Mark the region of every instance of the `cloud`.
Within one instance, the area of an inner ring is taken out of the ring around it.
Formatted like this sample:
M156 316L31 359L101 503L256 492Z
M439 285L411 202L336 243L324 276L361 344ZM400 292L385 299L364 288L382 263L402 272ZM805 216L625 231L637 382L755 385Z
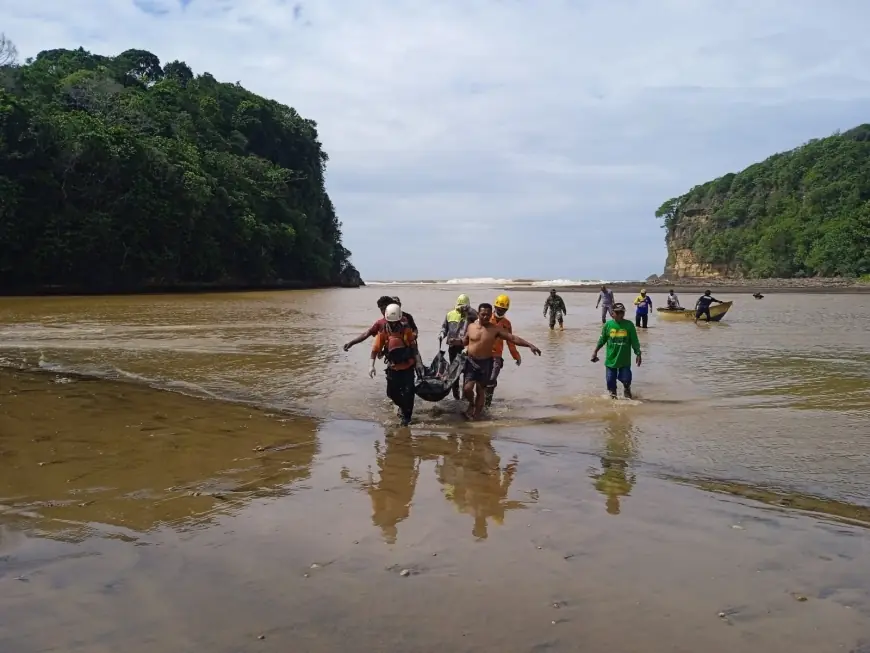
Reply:
M661 270L664 259L663 233L652 214L661 202L700 183L806 141L864 122L870 108L869 42L863 37L870 4L853 0L825 4L812 0L656 0L532 2L528 0L369 0L317 0L301 4L283 0L83 0L41 0L37 4L0 0L1 28L26 57L48 48L81 46L106 55L137 47L152 51L165 62L173 59L291 105L317 122L330 162L327 186L344 223L345 240L365 278L507 277L608 278L642 277Z

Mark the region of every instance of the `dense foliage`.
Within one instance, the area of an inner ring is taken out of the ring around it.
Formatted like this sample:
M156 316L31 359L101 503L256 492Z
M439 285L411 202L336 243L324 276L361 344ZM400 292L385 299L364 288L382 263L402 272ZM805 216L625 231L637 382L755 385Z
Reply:
M736 174L730 174L696 187L684 195L667 201L655 213L664 220L668 242L690 248L701 263L727 264L736 272L750 277L857 276L870 274L870 125L862 125L847 132L812 141L791 151L775 155Z
M249 92L237 84L220 83L207 73L196 76L184 62L175 61L162 66L155 54L133 49L111 58L82 50L48 50L18 66L12 45L3 40L0 67L0 284L4 289L59 284L91 288L132 288L151 285L243 283L253 285L281 280L315 284L352 283L359 278L341 241L341 225L323 185L327 155L322 151L314 121L301 118L294 109Z

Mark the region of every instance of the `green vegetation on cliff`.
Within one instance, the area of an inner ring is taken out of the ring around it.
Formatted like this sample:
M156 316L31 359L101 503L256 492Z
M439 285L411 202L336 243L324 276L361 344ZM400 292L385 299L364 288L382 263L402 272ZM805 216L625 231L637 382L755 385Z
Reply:
M155 54L132 49L110 58L82 50L48 50L18 66L11 43L0 44L0 290L60 285L96 290L199 284L257 285L288 281L314 285L355 284L360 280L341 241L341 226L324 186L325 155L314 124L291 108L249 92L237 84L220 83L207 73L195 76L186 63L175 61L162 66Z
M736 174L730 174L696 187L683 196L668 200L656 211L656 216L663 219L670 258L676 249L690 249L698 262L726 268L734 274L760 278L814 276L858 276L870 273L870 125L862 125L847 132L812 141L791 151L777 154Z

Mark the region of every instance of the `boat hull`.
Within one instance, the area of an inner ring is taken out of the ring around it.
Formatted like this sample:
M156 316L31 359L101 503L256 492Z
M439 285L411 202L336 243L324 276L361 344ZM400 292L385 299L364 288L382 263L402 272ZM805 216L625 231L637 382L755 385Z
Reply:
M672 310L657 308L656 315L661 319L672 321L679 321L694 320L695 315L695 311L690 309ZM729 301L719 304L715 304L710 307L710 313L711 321L717 322L721 320L732 306L733 302Z

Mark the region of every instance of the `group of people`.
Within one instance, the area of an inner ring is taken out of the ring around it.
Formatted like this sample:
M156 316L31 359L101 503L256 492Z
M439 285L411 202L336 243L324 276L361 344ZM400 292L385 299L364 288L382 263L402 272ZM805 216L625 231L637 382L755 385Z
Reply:
M652 299L647 295L646 289L641 289L638 296L634 299L635 313L635 327L644 329L648 327L649 314L653 307ZM613 292L604 285L602 285L595 308L601 307L601 323L606 323L608 319L614 317L615 298ZM713 303L722 303L721 301L713 297L710 290L706 290L704 294L696 301L694 320L696 324L703 316L709 323L711 319L710 308ZM666 300L666 310L679 311L684 310L675 291L671 288ZM555 296L555 289L550 292Z
M542 355L539 348L512 333L512 326L506 315L511 303L508 295L499 295L493 305L483 302L474 310L467 294L458 297L454 308L446 315L439 333L439 350L446 340L451 363L461 352L466 356L463 378L463 398L469 402L466 416L470 419L478 419L487 405L491 404L499 375L504 365L503 350L505 342L517 365L521 365L521 357L516 346L528 348L536 355ZM418 331L412 316L403 311L399 297L382 296L376 303L383 316L364 332L344 345L345 352L370 337L374 338L370 358L370 377L376 377L376 359L383 357L386 363L387 395L397 407L398 415L403 425L409 424L413 415L416 378L423 377L425 370L417 343ZM459 398L459 380L452 389L454 398Z
M493 303L481 303L475 311L468 294L460 294L454 308L445 315L438 337L439 351L445 342L451 364L461 352L465 357L461 395L468 403L466 417L477 420L485 408L491 405L498 379L505 362L503 353L505 342L517 367L523 362L517 346L528 348L536 355L541 355L540 348L513 334L511 322L506 316L510 306L510 297L501 293ZM425 368L417 346L418 330L414 317L403 310L399 296L381 296L376 303L382 315L369 329L344 345L344 352L369 338L374 338L370 358L370 377L376 377L376 361L382 357L386 363L387 395L397 407L398 416L404 426L410 423L414 407L416 378L425 376ZM618 384L622 384L625 398L632 398L632 351L638 366L642 365L642 354L636 328L646 329L653 304L644 288L634 300L635 322L625 319L626 305L615 301L613 292L603 285L595 308L601 308L602 329L591 358L592 362L599 362L598 353L605 347L606 386L610 395L617 398ZM564 315L568 314L564 301L553 288L544 304L544 316L549 318L549 329L564 328ZM710 304L719 302L708 289L695 304L695 323L703 316L710 322ZM667 299L667 310L683 310L674 291L670 290ZM460 399L460 382L458 378L451 389L454 399Z

